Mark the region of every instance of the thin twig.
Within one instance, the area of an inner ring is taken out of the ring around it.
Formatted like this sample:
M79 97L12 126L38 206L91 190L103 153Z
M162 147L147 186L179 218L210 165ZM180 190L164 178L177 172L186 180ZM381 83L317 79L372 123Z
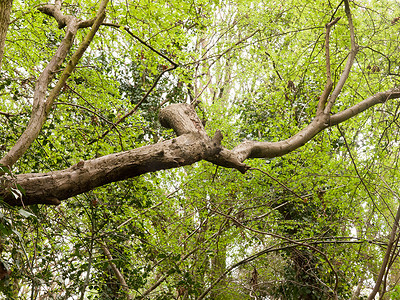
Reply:
M151 87L138 103L137 103L135 107L119 119L113 124L113 128L114 127L125 120L128 117L134 114L138 109L141 104L147 99L150 94L154 89L163 75L164 75L164 73L168 72L176 68L176 65L172 67L167 69L161 72L157 77L155 81ZM93 140L88 143L89 145L92 144L100 139L102 139L109 133L111 129L107 129L100 137Z
M110 23L103 23L102 25L108 26L116 28L125 30L127 33L154 52L165 59L172 64L172 66L164 70L158 75L153 84L147 92L142 98L136 105L135 107L119 119L113 124L115 126L124 121L128 117L134 114L138 109L141 104L147 99L150 94L154 89L163 75L167 72L171 71L177 68L179 65L172 60L167 56L163 54L131 32L129 28L118 24ZM89 145L92 144L100 139L102 139L109 133L111 129L107 129L100 137L89 142Z
M167 56L163 54L159 51L150 45L133 33L131 31L129 27L113 23L108 23L104 22L102 25L116 28L125 30L127 33L137 40L142 44L157 54L165 59L172 64L172 65L176 67L180 66L172 60Z
M0 110L0 115L2 115L8 118L11 117L13 117L18 116L23 114L22 112L20 113L9 113L1 111Z
M95 115L107 123L111 125L114 125L114 123L106 119L106 118L92 110L88 108L77 104L65 102L55 102L54 105L65 105L77 107L87 111Z
M177 267L178 266L190 256L215 237L219 235L227 224L229 219L225 219L225 221L221 226L217 232L216 232L205 241L185 255L168 270L164 272L166 274L163 276L148 289L143 293L139 299L144 299L156 288L164 281L170 276L169 271Z
M386 218L375 202L373 197L366 184L364 180L364 176L360 176L362 175L360 174L354 158L349 145L347 141L346 137L340 128L338 124L337 127L337 128L339 132L343 138L345 143L346 148L348 152L353 165L353 166L358 178L360 179L361 183L366 191L373 205L378 211L385 219L387 223L388 224L389 224L388 220Z
M266 172L260 169L256 168L251 168L248 170L255 170L259 171L265 175L266 175L273 180L283 187L285 189L291 193L295 196L303 201L304 201L304 197L301 196L291 189L274 177Z

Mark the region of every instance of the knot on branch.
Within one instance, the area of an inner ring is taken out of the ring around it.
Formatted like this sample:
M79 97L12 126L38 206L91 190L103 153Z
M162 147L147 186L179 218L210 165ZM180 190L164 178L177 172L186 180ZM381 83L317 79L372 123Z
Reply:
M51 17L55 18L58 24L58 28L61 29L68 25L68 22L74 17L65 15L62 14L60 9L54 5L45 5L43 6L38 8L39 11Z
M215 146L221 146L221 142L223 138L223 136L220 130L218 129L217 129L212 139L212 143L213 142Z
M341 18L342 17L336 17L335 19L325 25L326 28L329 28L335 25Z
M194 109L191 105L183 103L178 104L173 104L161 110L159 117L160 122L163 127L168 128L172 128L178 136L183 134L200 132L205 135L205 130L203 125L200 119L197 115Z
M204 148L202 158L208 161L218 165L230 168L234 168L244 173L250 168L240 161L237 156L233 152L222 147L221 143L223 136L220 130L217 130L211 139L206 133L203 125L192 105L180 103L182 104L172 104L162 110L159 115L159 118L161 125L167 128L172 128L178 136L187 134L194 136L198 140L202 140Z

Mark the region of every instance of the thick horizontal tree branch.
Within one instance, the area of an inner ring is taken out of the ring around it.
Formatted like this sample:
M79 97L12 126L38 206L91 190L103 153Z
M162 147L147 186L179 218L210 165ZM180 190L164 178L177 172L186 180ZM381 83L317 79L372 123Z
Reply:
M182 166L189 165L206 158L213 150L218 151L218 149L211 144L211 141L207 143L200 135L192 133L183 135L168 141L135 149L124 152L112 154L91 160L81 161L68 169L46 173L26 174L16 175L16 181L9 177L9 187L16 183L22 186L25 191L25 194L22 200L14 198L11 193L7 193L8 188L2 189L6 193L2 195L5 201L12 205L33 204L39 203L48 204L59 204L59 201L87 192L97 187L113 182L141 175L147 173L165 169L177 168Z
M14 178L10 176L2 176L6 183L2 190L2 198L11 205L23 205L40 203L45 204L59 204L63 200L80 194L109 183L164 169L170 169L192 164L203 159L208 160L222 150L220 144L222 136L217 135L217 138L211 139L206 135L199 119L192 108L188 105L183 104L179 105L172 105L161 114L161 119L164 126L174 129L180 136L171 140L119 153L112 154L91 160L82 161L67 169L46 173L26 174L16 175ZM16 199L9 189L17 184L21 185L25 192L23 199Z
M275 142L263 142L247 141L230 150L221 146L222 135L218 130L212 139L207 135L204 128L193 107L187 104L172 104L160 112L160 122L165 127L174 129L178 137L167 141L119 153L112 154L94 159L80 162L67 169L46 173L31 173L12 176L2 176L0 181L5 183L0 192L0 196L11 205L48 204L58 204L63 200L89 191L97 187L110 183L138 176L147 173L189 165L202 160L206 160L218 165L236 169L243 173L250 168L242 162L250 158L270 158L284 155L297 149L309 141L317 134L326 128L345 121L373 106L391 99L400 98L400 89L395 89L384 92L378 93L351 107L335 115L331 116L322 114L316 117L308 126L292 137L283 141ZM25 193L22 199L16 199L10 189L18 184L23 188Z

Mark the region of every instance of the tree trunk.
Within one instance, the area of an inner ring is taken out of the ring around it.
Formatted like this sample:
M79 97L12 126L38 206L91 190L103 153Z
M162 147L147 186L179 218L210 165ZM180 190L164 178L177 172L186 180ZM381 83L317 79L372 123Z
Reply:
M4 53L5 42L6 40L6 36L8 29L10 20L10 16L12 5L12 0L0 0L0 70L1 72L2 61Z

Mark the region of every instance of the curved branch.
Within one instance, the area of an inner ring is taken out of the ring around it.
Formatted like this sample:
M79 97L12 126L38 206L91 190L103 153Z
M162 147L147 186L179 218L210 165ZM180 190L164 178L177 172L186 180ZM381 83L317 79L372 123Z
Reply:
M27 127L14 145L0 161L0 164L10 167L22 156L38 136L56 97L76 66L85 51L90 43L105 17L105 10L108 0L103 0L100 5L97 16L92 28L72 57L55 86L50 92L46 100L46 92L49 85L54 76L55 72L60 68L73 44L73 41L79 27L80 22L77 18L70 16L64 17L60 10L61 5L60 1L56 1L56 5L45 6L40 8L43 12L52 16L61 24L65 23L67 27L66 34L56 52L37 80L35 86L33 105L31 116Z
M132 32L129 27L117 24L111 23L103 23L102 25L124 30L132 37L138 41L143 45L148 48L155 53L160 56L167 60L167 61L171 63L175 70L179 65L167 56L162 53L153 47L148 43L143 40Z
M61 29L65 27L72 22L75 18L75 17L68 15L64 15L61 11L61 1L56 1L54 5L45 5L43 6L38 8L39 11L49 16L54 18L57 22L58 24L58 28Z
M283 141L275 142L263 142L247 141L230 150L221 146L222 134L217 130L213 138L208 137L200 120L195 112L193 107L187 104L173 104L160 111L160 119L163 126L174 130L179 136L174 139L151 145L86 161L81 161L68 169L39 174L24 174L16 175L14 179L3 175L0 182L4 182L0 194L3 199L11 205L34 204L58 204L63 200L80 194L109 183L141 175L147 173L189 165L202 160L206 160L220 166L236 169L243 173L251 168L243 163L248 158L270 158L284 155L297 149L309 141L317 134L326 128L338 124L375 105L391 99L400 98L400 89L393 89L385 92L378 93L355 105L333 116L322 114L318 116L305 128L295 135ZM21 199L16 199L9 188L14 186L18 184L24 189L25 193Z
M384 92L380 92L358 103L353 106L331 116L330 119L330 126L333 126L343 122L368 109L373 106L378 104L385 103L387 100L400 98L400 88L395 88Z
M305 128L293 136L285 140L277 142L268 142L246 141L236 147L232 150L241 162L250 158L271 158L284 155L297 149L309 141L321 131L329 126L329 116L323 114L318 116Z
M343 122L351 118L375 105L383 103L390 99L395 99L400 98L400 88L395 88L384 92L380 92L364 100L345 110L331 116L323 114L318 116L306 127L298 133L291 137L285 140L277 142L268 142L246 141L236 147L232 150L240 161L242 162L250 158L270 158L282 156L299 148L305 144L321 131L327 128Z

